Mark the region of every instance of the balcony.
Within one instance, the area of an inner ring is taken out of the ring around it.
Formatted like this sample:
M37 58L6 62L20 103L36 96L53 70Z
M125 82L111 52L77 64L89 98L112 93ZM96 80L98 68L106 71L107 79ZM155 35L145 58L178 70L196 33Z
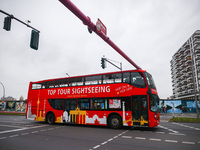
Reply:
M194 43L195 44L200 44L200 39L199 38L195 38Z

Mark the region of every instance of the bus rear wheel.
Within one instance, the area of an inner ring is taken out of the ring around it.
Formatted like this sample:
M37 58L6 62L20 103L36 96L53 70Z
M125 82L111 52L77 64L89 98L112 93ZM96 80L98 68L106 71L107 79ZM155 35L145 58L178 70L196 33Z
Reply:
M53 113L49 113L46 118L46 122L49 124L54 124L55 122L55 115Z
M122 127L122 121L121 117L120 117L117 115L112 115L109 119L109 126L114 129L118 129Z

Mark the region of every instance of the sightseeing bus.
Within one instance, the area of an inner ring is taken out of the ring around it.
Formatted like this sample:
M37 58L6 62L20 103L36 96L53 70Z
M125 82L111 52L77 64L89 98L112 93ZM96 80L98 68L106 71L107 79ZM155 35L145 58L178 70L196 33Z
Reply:
M38 121L43 121L50 124L59 123L73 124L94 125L108 126L112 128L121 128L122 126L143 127L153 127L158 126L160 121L159 102L158 94L152 76L147 72L143 70L129 70L127 71L122 71L107 73L95 74L79 76L45 80L34 82L30 82L27 101L26 118Z

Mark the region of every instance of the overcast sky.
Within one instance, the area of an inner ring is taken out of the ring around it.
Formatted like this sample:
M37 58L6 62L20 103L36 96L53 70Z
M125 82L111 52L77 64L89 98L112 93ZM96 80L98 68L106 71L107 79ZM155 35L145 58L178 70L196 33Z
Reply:
M27 99L29 82L62 77L66 77L66 72L71 76L91 74L115 71L119 70L108 64L106 69L102 69L100 60L103 55L115 61L122 62L124 70L136 69L130 64L98 36L94 33L90 35L86 26L63 5L57 0L0 0L0 9L24 21L28 20L32 21L30 25L41 31L38 51L31 49L30 46L31 29L12 19L11 31L7 31L3 29L3 23L6 16L0 12L0 82L4 83L6 96L11 96L18 99L22 96ZM107 28L107 36L138 65L143 69L151 73L154 78L160 98L166 98L172 95L172 87L170 65L170 61L174 54L195 31L200 29L200 0L104 0L71 0L83 13L91 18L92 22L96 24L98 17L104 23ZM3 97L3 88L0 84L0 97Z

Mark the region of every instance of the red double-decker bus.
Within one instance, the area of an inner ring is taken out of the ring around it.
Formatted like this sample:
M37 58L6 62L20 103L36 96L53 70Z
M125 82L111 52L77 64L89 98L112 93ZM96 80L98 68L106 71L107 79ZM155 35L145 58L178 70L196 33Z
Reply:
M30 119L38 121L44 121L50 124L61 123L108 126L112 128L120 128L123 126L137 126L154 127L158 125L160 121L159 104L159 100L156 88L152 76L144 70L131 70L127 71L123 71L99 74L88 75L62 78L38 81L39 82L30 82L27 103L27 110L26 115L27 119Z

